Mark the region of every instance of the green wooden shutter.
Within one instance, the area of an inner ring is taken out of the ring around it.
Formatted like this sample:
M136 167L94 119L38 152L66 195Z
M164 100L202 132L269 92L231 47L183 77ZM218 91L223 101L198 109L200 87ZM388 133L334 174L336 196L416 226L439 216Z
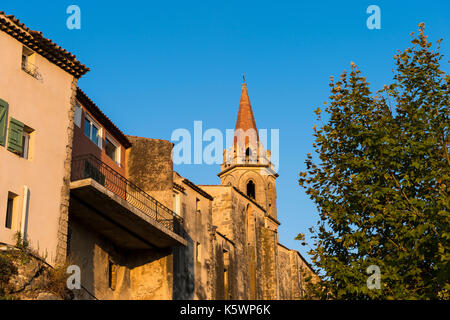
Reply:
M0 145L3 146L5 145L6 137L7 121L8 107L8 103L5 101L1 99L0 100Z
M11 118L10 120L8 136L8 150L14 153L21 154L22 154L22 148L23 148L22 144L23 134L24 124L21 122L15 119Z

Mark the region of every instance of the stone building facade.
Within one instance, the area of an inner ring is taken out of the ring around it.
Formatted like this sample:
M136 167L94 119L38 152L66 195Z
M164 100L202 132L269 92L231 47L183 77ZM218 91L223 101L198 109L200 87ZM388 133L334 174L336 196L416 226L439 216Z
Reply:
M80 267L82 288L74 291L76 299L187 299L301 299L304 295L304 275L314 273L298 252L279 244L278 231L276 180L278 176L271 161L271 154L260 141L247 90L243 83L233 146L224 152L224 160L219 173L221 185L198 185L174 171L172 157L173 144L169 141L125 135L77 85L77 79L89 70L72 55L35 31L29 30L15 18L0 12L0 45L0 65L7 73L8 82L0 76L0 219L7 222L7 228L0 228L0 242L13 244L13 231L21 231L40 252L48 252L47 260L52 266L65 261ZM7 123L15 128L20 127L30 149L27 160L22 153L12 152L22 144L6 128ZM40 67L41 75L27 63L29 57ZM10 205L10 193L18 197L14 206ZM25 120L27 126L21 125L14 118ZM39 77L44 79L43 85L37 83Z
M304 281L304 275L315 275L309 266L297 251L289 249L279 243L278 230L280 223L277 219L276 192L276 181L278 174L274 171L270 151L265 149L259 139L258 132L246 86L244 82L241 97L235 130L234 142L230 150L224 150L224 160L218 175L221 180L221 185L205 185L199 186L214 198L212 206L212 217L213 225L217 227L216 231L233 243L234 251L229 267L230 299L299 299L303 297Z

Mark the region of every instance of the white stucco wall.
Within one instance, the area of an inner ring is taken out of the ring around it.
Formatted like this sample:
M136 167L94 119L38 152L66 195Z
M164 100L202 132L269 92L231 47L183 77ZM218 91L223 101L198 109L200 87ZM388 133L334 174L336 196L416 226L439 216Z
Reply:
M33 247L51 263L55 262L61 195L61 189L63 185L64 163L66 156L66 146L69 142L68 133L71 90L73 76L58 67L40 55L36 54L35 63L38 67L43 79L39 81L23 71L21 67L22 51L23 45L18 41L0 30L0 98L9 103L8 122L11 117L16 119L35 130L32 135L30 159L26 160L8 151L6 142L5 146L0 146L0 242L14 244L13 236L15 232L20 229L23 202L24 186L28 187L30 191L30 196L27 227L26 233ZM6 211L8 192L12 192L18 195L15 213L19 218L12 230L5 228Z

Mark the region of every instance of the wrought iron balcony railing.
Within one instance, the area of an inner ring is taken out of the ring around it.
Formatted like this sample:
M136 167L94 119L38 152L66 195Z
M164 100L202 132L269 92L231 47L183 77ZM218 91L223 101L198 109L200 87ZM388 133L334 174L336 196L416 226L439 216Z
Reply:
M183 223L183 219L178 215L155 199L140 188L128 180L99 159L92 155L85 155L72 158L71 181L76 181L91 178L119 197L127 201L128 203L168 229L181 236L181 227Z
M24 70L24 71L38 80L42 81L42 76L39 71L37 67L33 64L27 61L22 61L22 70Z

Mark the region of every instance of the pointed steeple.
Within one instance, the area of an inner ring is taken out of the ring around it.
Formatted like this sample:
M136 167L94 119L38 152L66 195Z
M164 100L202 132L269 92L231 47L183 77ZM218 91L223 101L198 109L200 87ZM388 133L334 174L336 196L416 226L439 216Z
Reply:
M250 129L256 130L255 131L258 142L259 141L259 137L255 120L250 102L249 96L247 90L247 85L244 77L244 82L242 85L242 90L239 108L236 125L235 130L235 138L239 128L244 131L242 132L246 132Z
M232 146L223 150L223 161L219 175L223 185L227 185L231 184L241 190L245 189L243 185L238 185L238 180L229 181L227 178L228 175L235 176L235 167L240 173L236 176L240 176L246 170L261 170L269 176L277 177L271 160L271 152L265 149L263 144L259 137L254 115L252 109L247 89L247 85L244 79L236 124L234 135L234 140ZM266 136L264 136L264 142L266 142ZM245 168L245 170L240 169Z

